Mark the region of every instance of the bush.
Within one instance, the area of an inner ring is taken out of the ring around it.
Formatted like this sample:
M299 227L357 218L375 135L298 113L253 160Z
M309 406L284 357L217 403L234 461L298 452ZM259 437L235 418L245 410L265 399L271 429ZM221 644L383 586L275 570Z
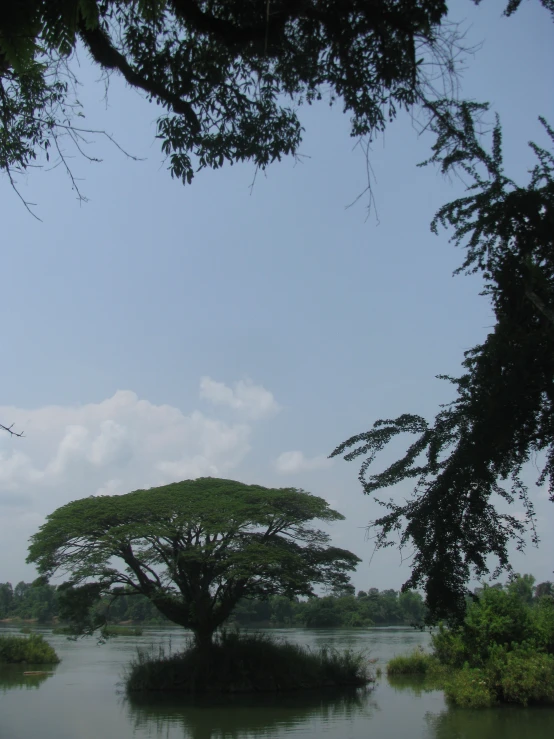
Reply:
M489 707L495 704L496 700L496 696L489 684L486 673L482 670L478 668L470 668L466 665L464 668L453 673L451 677L445 681L444 688L445 695L448 700L458 706L466 708L482 708Z
M526 706L530 703L554 703L554 656L538 652L531 645L522 645L510 651L505 648L498 647L493 651L488 666L489 679L494 686L498 699L507 703L515 703Z
M369 663L363 654L348 650L341 652L331 649L324 649L314 652L304 647L284 642L279 642L265 635L245 635L223 632L209 649L203 650L191 643L181 654L165 656L162 649L157 655L138 649L137 657L131 664L125 680L127 691L177 691L187 693L215 692L220 693L272 692L349 685L364 685L372 681L369 675Z
M17 663L54 664L60 661L54 649L38 634L32 634L27 637L13 636L12 635L0 636L0 663Z
M533 610L515 594L492 587L486 587L481 594L478 601L471 603L468 608L463 623L455 628L447 629L441 624L438 632L431 637L434 653L441 663L454 667L460 667L467 662L472 667L483 667L489 658L491 649L496 645L510 645L514 643L521 643L536 636L533 621ZM546 634L548 629L546 616L543 628Z
M453 667L462 667L468 659L469 655L460 630L450 630L440 623L438 632L432 635L431 640L434 655L441 664Z
M458 670L443 682L446 695L452 702L464 707L489 706L496 702L515 703L526 706L530 703L543 703L554 704L554 599L545 593L533 599L533 578L529 576L515 578L505 589L501 587L484 587L477 600L469 605L463 622L450 629L440 626L438 632L432 636L433 653L438 663Z
M543 596L537 599L535 606L531 610L531 632L537 647L549 654L554 654L554 599L550 596Z

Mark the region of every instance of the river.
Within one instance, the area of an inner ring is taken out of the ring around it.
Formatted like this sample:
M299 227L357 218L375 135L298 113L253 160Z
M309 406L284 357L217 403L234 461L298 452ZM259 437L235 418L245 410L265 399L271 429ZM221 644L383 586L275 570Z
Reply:
M311 693L256 696L192 702L182 698L169 697L163 700L127 700L122 689L122 677L126 666L138 647L178 651L187 637L181 629L145 629L143 637L115 637L102 646L90 637L75 642L41 629L62 660L50 676L23 677L23 671L33 668L0 665L0 739L132 739L286 739L315 737L329 739L522 739L551 739L554 734L554 708L532 708L506 707L482 710L455 709L446 705L441 691L425 691L418 680L397 680L391 683L384 674L371 689L342 693L319 691ZM364 650L383 667L391 657L428 643L430 635L409 628L339 630L273 629L276 636L314 647L325 644L338 648L350 647ZM4 627L1 633L16 632L14 628Z

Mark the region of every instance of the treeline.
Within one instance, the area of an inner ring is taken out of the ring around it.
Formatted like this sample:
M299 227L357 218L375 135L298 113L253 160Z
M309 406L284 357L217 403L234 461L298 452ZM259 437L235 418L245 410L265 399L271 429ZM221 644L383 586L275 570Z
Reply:
M230 621L243 626L271 626L280 627L295 626L313 628L357 627L423 624L427 613L422 596L417 592L410 591L402 593L392 589L381 590L374 588L354 594L353 589L346 588L342 593L302 601L289 599L283 596L273 596L266 600L243 600L238 603ZM0 583L0 619L34 620L46 624L55 621L59 616L59 598L56 586L20 582L14 587L9 583ZM169 623L145 596L123 594L110 603L103 598L94 607L112 623L128 622L153 625ZM554 586L549 581L536 585L532 575L517 576L507 585L496 584L491 587L517 595L529 605L546 595L554 596ZM474 594L479 595L483 590L478 588Z
M58 614L58 608L57 587L49 585L43 585L37 586L21 581L14 588L10 582L0 584L0 620L9 618L38 620L39 623L50 623Z
M352 594L332 595L310 599L306 601L290 600L282 596L274 596L265 601L247 600L240 601L234 611L233 620L240 625L301 626L312 628L355 627L368 627L374 625L409 625L423 623L426 613L426 609L422 596L416 592L401 593L391 589L380 591L376 588L372 588L367 591L359 591L357 595Z
M46 624L51 623L59 618L60 607L58 591L56 586L48 585L34 585L30 583L20 582L14 587L9 583L0 583L0 619L10 619L33 620ZM154 606L149 599L141 595L132 596L122 595L109 604L107 600L99 600L95 607L98 612L106 614L110 622L130 621L138 623L146 623L155 624L168 622Z
M292 600L282 596L274 596L266 600L243 600L238 603L230 621L243 626L302 626L314 628L327 627L366 627L374 625L407 625L423 622L426 611L421 595L415 592L401 593L392 589L380 591L376 588L358 592L356 597L352 589L338 594L310 599L306 601ZM0 619L34 620L46 624L57 620L59 616L59 604L57 588L51 585L37 585L21 582L14 587L9 583L0 583ZM130 622L150 625L169 623L144 595L121 595L109 604L107 600L100 600L95 607L111 623Z

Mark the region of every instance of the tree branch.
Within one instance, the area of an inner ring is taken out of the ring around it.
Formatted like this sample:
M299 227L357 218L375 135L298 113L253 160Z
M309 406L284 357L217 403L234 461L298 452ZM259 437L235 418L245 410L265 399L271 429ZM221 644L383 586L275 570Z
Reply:
M163 102L176 113L184 116L188 122L194 134L200 133L200 125L197 117L191 105L180 97L170 92L166 87L144 77L131 67L123 55L113 45L107 34L99 28L89 29L82 22L79 28L79 34L92 56L95 62L105 69L114 69L119 71L130 85L141 89Z
M12 430L14 425L15 424L10 424L12 425L8 427L1 424L0 425L0 429L7 431L10 435L18 437L22 437L24 436L24 432L22 432L18 433Z
M262 42L266 43L268 39L274 38L283 31L284 26L289 19L298 17L306 8L307 4L306 0L283 0L281 10L270 15L271 22L269 23L265 13L258 24L244 27L240 27L229 21L214 16L203 11L194 0L171 0L170 4L176 17L185 22L197 32L209 34L216 37L228 46L241 45L256 42Z

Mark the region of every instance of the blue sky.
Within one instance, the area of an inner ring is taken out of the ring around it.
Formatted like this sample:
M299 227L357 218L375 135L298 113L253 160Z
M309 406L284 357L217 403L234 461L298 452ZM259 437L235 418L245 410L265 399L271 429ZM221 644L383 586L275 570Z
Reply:
M365 560L353 579L358 587L399 587L409 573L393 550L378 554L368 568L372 547L364 538L363 526L380 511L375 503L362 495L355 464L325 458L344 438L369 428L376 419L411 411L432 418L439 404L452 398L448 385L434 378L437 373L457 373L463 352L484 338L494 319L476 279L450 276L463 257L448 241L448 234L431 235L428 224L437 208L463 191L462 184L415 165L428 156L430 139L418 136L406 115L397 121L371 149L376 207L366 219L365 200L346 208L365 187L365 159L349 135L349 122L339 109L320 105L302 111L305 132L301 163L286 160L255 176L250 164L201 172L189 187L170 179L154 137L156 109L113 78L106 107L103 88L82 54L80 75L87 127L108 130L122 146L145 161L132 162L97 135L89 153L103 157L101 165L71 160L88 203L79 205L61 168L29 173L18 185L43 222L28 216L4 179L0 181L3 265L3 308L0 420L25 430L25 439L0 438L0 581L33 578L33 570L24 564L27 538L54 508L70 500L102 492L121 492L204 473L272 485L301 487L326 497L347 519L331 529L335 543L352 549ZM467 61L461 88L465 97L489 101L502 118L509 173L520 180L533 163L527 140L543 141L537 115L554 120L554 25L538 2L525 3L513 18L502 18L503 2L488 0L479 7L462 0L452 4L452 18L466 23L468 44L483 44ZM514 565L544 580L552 577L554 545L545 540L540 548L514 557ZM538 492L539 527L546 533L553 509Z

